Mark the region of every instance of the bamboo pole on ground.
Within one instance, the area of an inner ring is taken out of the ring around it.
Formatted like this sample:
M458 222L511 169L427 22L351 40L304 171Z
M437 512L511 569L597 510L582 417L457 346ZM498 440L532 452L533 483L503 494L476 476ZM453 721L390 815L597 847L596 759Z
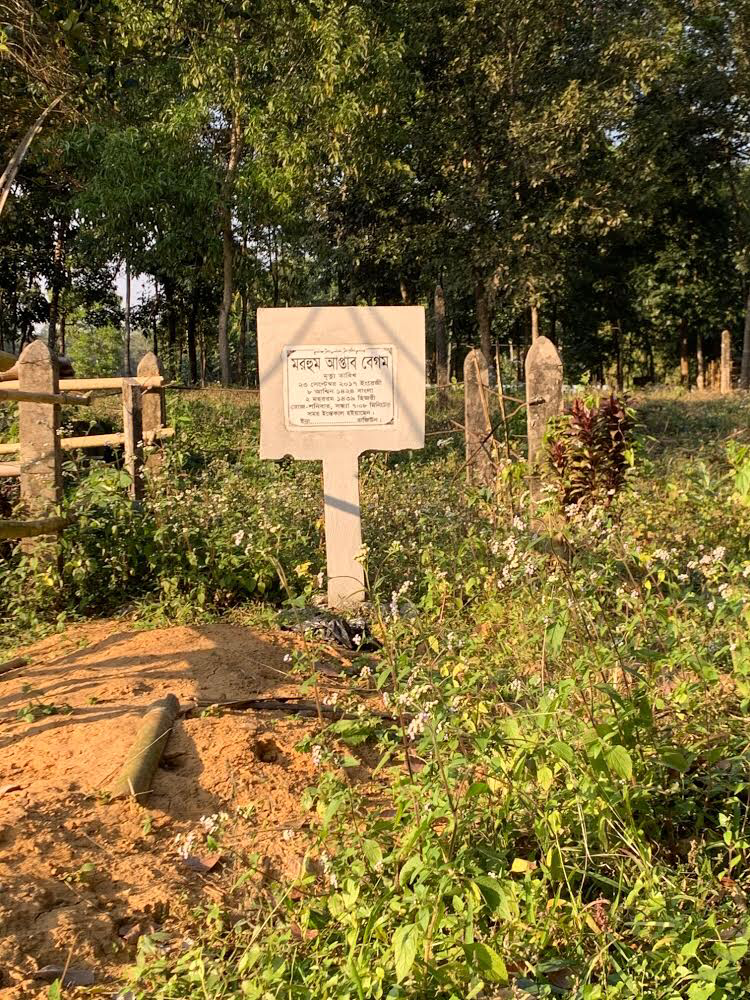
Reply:
M154 703L144 717L127 757L123 769L112 787L111 794L113 798L130 797L140 799L150 791L155 773L167 743L179 711L179 702L174 694L168 694L165 698Z
M16 462L12 463L8 462L0 463L0 477L7 478L11 478L20 477L21 473L21 462Z

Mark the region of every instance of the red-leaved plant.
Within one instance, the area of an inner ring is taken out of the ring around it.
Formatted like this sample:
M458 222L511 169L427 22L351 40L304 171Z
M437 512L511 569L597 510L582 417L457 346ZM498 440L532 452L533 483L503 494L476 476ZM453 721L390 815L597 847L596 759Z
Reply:
M632 452L628 449L627 436L631 424L630 416L623 401L612 395L587 404L582 398L574 398L569 413L550 435L548 445L550 463L559 480L560 501L564 512L569 516L573 510L580 513L596 505L609 506L613 498L623 487L628 469L632 463Z

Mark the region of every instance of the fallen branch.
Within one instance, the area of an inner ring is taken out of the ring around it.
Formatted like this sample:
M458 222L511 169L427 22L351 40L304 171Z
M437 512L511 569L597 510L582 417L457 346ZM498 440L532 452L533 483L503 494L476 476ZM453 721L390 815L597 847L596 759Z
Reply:
M70 519L65 517L51 517L49 518L23 521L17 520L0 520L0 539L21 539L55 534L71 523Z
M318 706L315 701L299 698L282 698L252 699L223 702L197 701L196 706L201 709L213 708L234 711L278 711L300 715L317 717L319 713ZM320 714L329 718L355 720L361 717L355 713L348 713L332 706L320 705ZM389 714L371 709L370 714L374 715L384 721L395 723L396 719Z
M30 661L25 657L17 657L0 665L0 675L13 671L27 665Z

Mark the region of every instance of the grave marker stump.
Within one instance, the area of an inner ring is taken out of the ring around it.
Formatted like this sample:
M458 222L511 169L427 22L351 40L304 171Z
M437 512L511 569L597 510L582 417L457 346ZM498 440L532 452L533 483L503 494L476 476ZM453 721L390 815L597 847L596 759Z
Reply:
M60 406L43 403L19 403L19 433L21 474L20 479L21 497L27 512L32 518L40 519L54 515L62 497L61 447L59 438L60 418ZM19 389L24 391L57 394L59 390L59 370L57 360L43 341L37 340L29 344L21 353L18 363ZM59 556L57 536L46 535L24 539L21 543L23 551L47 562L57 563Z
M527 354L525 362L529 482L533 519L533 511L541 499L541 487L538 470L543 452L543 442L549 420L563 413L563 370L561 360L554 344L547 337L539 336L532 344Z
M152 432L157 432L166 426L166 394L164 388L151 388L142 395L142 426L143 434L147 436ZM155 376L163 374L159 360L153 352L148 352L140 361L137 368L137 376ZM163 460L163 451L159 441L155 438L145 463L146 470L150 472L157 472L161 467Z
M467 482L475 487L490 487L495 479L494 442L486 389L488 385L488 363L480 349L472 349L466 357L464 364L465 438Z
M425 316L422 307L351 307L263 308L258 310L258 342L261 418L260 457L279 460L287 455L304 460L322 459L329 608L344 609L360 603L365 595L364 570L359 558L362 543L357 458L366 450L399 450L424 446L425 397Z

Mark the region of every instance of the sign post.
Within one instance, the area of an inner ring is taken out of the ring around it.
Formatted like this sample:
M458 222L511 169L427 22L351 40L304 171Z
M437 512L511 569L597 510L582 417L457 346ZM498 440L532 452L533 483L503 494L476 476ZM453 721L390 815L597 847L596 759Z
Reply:
M367 450L398 450L423 447L425 414L425 319L423 307L323 307L258 309L258 338L261 417L260 458L279 459L288 454L297 459L322 459L329 607L336 610L361 603L365 590L364 570L358 556L362 546L358 469L358 455Z

